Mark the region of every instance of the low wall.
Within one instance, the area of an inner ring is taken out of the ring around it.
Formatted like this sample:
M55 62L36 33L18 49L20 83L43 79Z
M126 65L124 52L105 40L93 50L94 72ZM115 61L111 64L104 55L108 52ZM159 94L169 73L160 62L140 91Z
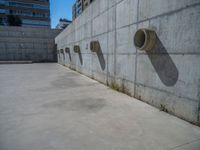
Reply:
M69 26L61 33L56 38L56 43L59 51L58 58L58 62L92 78L106 84L114 89L121 91L129 95L146 102L179 117L194 123L200 123L199 119L200 113L200 30L199 26L200 22L200 0L167 0L163 1L157 0L152 1L146 0L96 0ZM156 45L152 51L148 52L137 50L134 45L133 39L136 31L141 28L148 28L154 30L157 35L157 40ZM100 46L100 51L94 53L90 49L90 45L91 41L98 41ZM80 51L73 52L76 45L80 47Z
M6 27L2 26L1 28L0 26L0 61L23 61L44 62L54 62L57 60L56 53L55 42L54 40L56 36L60 33L60 30L50 29L29 28L19 27Z

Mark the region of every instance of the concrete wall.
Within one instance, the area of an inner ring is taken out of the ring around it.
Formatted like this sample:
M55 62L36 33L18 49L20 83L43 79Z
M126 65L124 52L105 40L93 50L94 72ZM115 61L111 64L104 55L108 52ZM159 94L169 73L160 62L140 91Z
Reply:
M65 65L114 88L130 95L186 120L195 123L200 123L199 119L200 113L200 60L200 0L123 0L97 0L84 11L82 15L75 20L71 25L56 37L56 42L59 50L69 47L71 52L60 53L59 58L59 63ZM134 35L139 28L149 28L156 31L158 39L156 46L153 51L148 53L137 50L134 45L133 40ZM97 53L90 51L90 41L98 40L102 51ZM80 53L76 53L72 50L74 45L80 45Z
M56 51L54 39L60 32L60 30L45 29L33 28L13 27L0 27L0 61L22 61L27 60L36 62L40 62L47 61L47 62L56 61Z

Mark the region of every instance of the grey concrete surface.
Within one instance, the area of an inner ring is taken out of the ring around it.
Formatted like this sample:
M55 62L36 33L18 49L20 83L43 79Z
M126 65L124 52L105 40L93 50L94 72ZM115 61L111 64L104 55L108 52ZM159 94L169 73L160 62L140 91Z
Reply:
M0 64L30 64L34 62L31 61L0 61Z
M0 26L0 61L24 61L45 62L56 62L57 58L56 57L56 48L55 44L54 39L60 32L60 30L54 29L43 29L37 28L17 27L8 27Z
M199 150L200 146L200 128L182 120L161 111L149 105L121 93L119 93L97 82L57 64L18 64L14 65L0 65L0 150L135 150Z
M200 0L111 0L96 0L62 32L55 39L58 50L68 47L71 51L70 58L68 53L60 54L58 62L112 87L113 86L118 87L123 92L159 108L165 108L168 112L193 123L200 124L200 50L200 30L199 26L200 22ZM155 31L158 39L155 48L150 52L141 52L135 48L133 40L136 31L142 28L148 28ZM99 41L101 49L101 55L91 51L89 46L91 41L98 41ZM82 53L78 54L73 52L73 45L79 45ZM83 57L81 62L79 56Z

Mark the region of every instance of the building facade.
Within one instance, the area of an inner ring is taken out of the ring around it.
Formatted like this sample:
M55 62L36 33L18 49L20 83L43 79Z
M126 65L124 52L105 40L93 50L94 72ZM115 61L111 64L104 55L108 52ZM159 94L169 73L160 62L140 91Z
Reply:
M76 17L76 2L73 6L72 11L72 19L74 20Z
M11 15L15 16L19 16L22 22L22 26L25 27L33 27L46 28L50 28L50 4L49 0L0 0L0 24L3 25L8 25L8 16Z
M62 17L59 21L58 26L57 24L56 29L64 29L69 25L70 25L72 21L66 19L62 19Z
M88 6L89 4L90 6L90 2L91 3L95 0L76 0L75 4L73 6L73 14L72 12L73 16L73 20L81 14Z

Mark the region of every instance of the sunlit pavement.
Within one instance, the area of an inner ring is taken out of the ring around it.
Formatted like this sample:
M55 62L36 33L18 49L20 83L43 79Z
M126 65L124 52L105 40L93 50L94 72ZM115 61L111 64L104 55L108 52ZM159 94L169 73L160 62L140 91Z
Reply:
M0 65L0 150L200 150L200 128L161 111L149 105L121 93L119 93L97 82L57 64L48 64Z

